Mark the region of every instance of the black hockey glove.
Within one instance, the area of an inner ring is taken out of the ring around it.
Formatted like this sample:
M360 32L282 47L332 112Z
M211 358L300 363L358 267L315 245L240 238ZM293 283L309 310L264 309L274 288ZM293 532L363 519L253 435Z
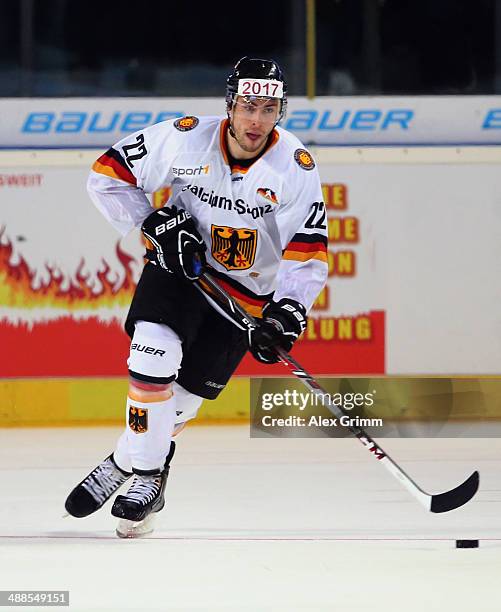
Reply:
M280 360L274 348L279 347L289 352L297 339L306 328L307 321L306 310L304 306L293 299L284 298L276 302L270 301L263 309L263 320L257 328L249 331L249 347L254 358L263 363L275 363Z
M141 229L147 241L146 257L154 264L179 277L194 281L201 276L206 265L205 251L206 246L196 227L192 217L188 212L175 206L169 206L155 211L144 220Z

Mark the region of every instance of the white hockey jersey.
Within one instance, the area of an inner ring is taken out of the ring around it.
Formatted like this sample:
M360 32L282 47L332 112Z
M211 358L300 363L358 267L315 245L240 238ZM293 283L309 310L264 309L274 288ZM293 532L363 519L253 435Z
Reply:
M273 132L267 150L248 168L229 165L226 138L228 120L220 117L186 117L159 123L125 138L113 146L95 162L88 181L89 194L98 208L116 229L124 235L137 226L153 211L146 194L171 185L172 195L167 205L175 204L192 215L207 246L207 258L217 280L253 314L259 316L263 305L274 295L275 300L287 297L297 300L309 310L327 280L327 222L320 181L314 160L295 136L277 126Z

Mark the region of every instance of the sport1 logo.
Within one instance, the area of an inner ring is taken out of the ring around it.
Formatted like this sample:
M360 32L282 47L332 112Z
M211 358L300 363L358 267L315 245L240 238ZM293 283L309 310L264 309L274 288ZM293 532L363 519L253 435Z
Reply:
M237 94L241 96L250 96L279 98L283 98L283 84L281 81L266 79L240 79L239 81Z
M147 154L147 150L144 144L144 134L139 134L136 138L136 142L130 145L126 145L122 147L126 160L127 164L133 169L133 161L136 161L142 158ZM133 151L137 151L137 152L132 154Z

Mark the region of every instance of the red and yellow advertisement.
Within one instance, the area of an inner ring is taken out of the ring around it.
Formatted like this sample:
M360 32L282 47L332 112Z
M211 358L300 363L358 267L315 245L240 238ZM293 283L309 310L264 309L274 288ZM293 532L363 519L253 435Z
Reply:
M28 168L0 168L0 194L3 216L0 228L0 331L3 347L0 357L0 377L84 377L125 376L127 371L128 338L123 330L123 324L143 263L143 246L138 232L122 240L93 207L85 191L87 167L47 167L34 171ZM307 330L293 352L312 372L320 374L376 374L385 372L385 313L377 302L366 308L351 308L337 296L350 293L350 285L367 266L370 255L367 248L363 217L350 199L350 184L329 183L323 186L329 225L329 281L312 310ZM248 356L236 372L241 375L281 375L281 365L269 367L258 363ZM168 190L153 195L153 205L159 207L168 196Z

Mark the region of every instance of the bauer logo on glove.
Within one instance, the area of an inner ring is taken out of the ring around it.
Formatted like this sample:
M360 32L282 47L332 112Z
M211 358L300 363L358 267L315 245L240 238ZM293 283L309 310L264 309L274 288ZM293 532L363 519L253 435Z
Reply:
M149 261L165 270L178 276L193 281L200 277L204 270L206 263L205 253L206 246L190 214L185 210L172 206L156 210L145 219L141 228L147 242L146 256Z
M157 210L158 215L162 215L169 218L163 223L161 223L155 226L155 232L156 236L158 236L170 230L171 230L185 221L192 218L188 212L183 210L179 210L179 214L174 217L170 214L161 210Z
M270 301L263 309L263 320L258 327L248 330L249 349L255 359L263 363L275 363L280 360L275 349L281 348L289 352L296 341L306 328L307 323L306 308L294 299L284 298L276 302Z

